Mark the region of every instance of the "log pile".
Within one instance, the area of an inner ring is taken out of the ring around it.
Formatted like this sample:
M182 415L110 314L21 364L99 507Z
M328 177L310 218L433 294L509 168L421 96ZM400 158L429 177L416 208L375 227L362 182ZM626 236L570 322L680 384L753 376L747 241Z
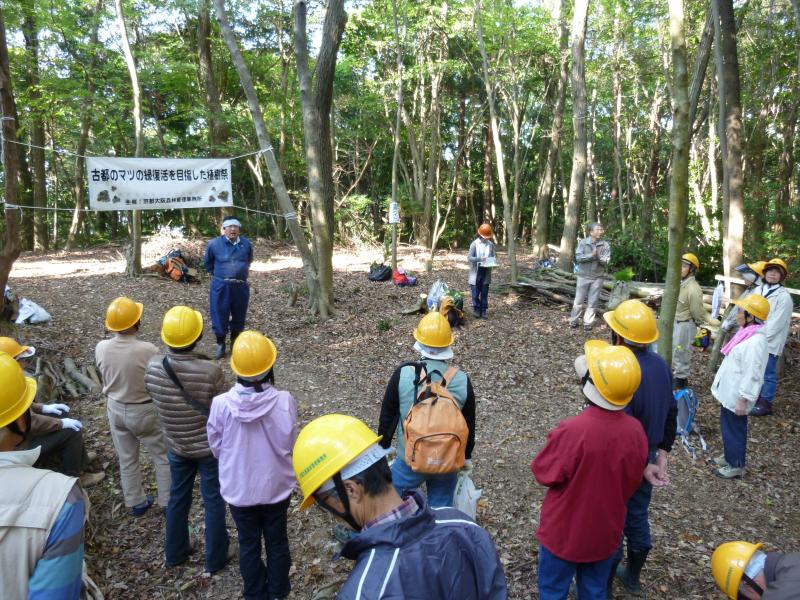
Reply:
M60 364L43 356L37 356L35 362L35 369L33 376L36 380L38 385L36 401L44 404L58 402L65 398L77 399L81 394L95 394L100 392L102 388L102 383L98 373L93 365L78 366L72 358L65 358Z
M546 305L570 305L574 302L577 278L575 274L558 269L521 269L518 276L518 281L516 285L504 284L500 286L502 292L511 289L517 293ZM664 291L664 285L657 283L630 281L628 285L630 297L641 300L653 308L659 308ZM614 284L613 280L609 279L604 282L600 295L600 305L604 306L608 303ZM705 308L710 311L713 288L703 287Z

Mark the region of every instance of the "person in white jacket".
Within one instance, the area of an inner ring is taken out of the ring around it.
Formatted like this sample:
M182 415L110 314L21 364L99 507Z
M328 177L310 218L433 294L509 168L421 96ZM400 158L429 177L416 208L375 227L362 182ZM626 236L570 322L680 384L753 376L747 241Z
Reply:
M770 313L769 303L763 296L752 294L741 300L732 301L739 307L737 314L739 329L733 338L722 349L725 359L717 372L711 388L712 395L720 402L720 427L724 450L724 454L715 458L716 475L726 479L741 477L745 469L748 414L757 400L769 354L764 324Z
M793 307L793 303L790 295L783 284L788 274L788 268L785 262L779 258L773 258L764 266L764 283L755 291L768 300L770 307L769 318L764 328L769 350L769 356L759 397L750 414L754 416L764 416L772 414L774 397L777 390L777 366L779 358L783 351L790 329Z

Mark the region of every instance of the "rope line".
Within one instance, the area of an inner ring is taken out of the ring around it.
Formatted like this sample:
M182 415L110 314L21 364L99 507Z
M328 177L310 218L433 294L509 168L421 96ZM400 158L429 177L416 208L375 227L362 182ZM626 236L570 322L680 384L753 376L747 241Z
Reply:
M29 205L21 205L17 204L3 203L4 210L9 210L28 209L37 210L56 211L73 212L77 210L81 212L107 212L105 211L96 211L90 208L80 208L80 209L64 207L45 207ZM291 220L297 220L297 213L293 211L284 214L258 210L238 205L233 205L229 206L249 213L281 217L288 221ZM163 208L160 210L178 210L181 208L177 207L175 208ZM121 209L122 213L132 209ZM213 207L200 207L200 209L205 208L215 208Z

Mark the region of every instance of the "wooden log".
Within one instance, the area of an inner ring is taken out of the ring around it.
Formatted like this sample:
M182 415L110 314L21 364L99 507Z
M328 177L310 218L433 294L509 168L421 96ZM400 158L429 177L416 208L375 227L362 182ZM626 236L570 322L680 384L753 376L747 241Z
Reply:
M91 378L96 384L102 388L102 382L100 377L97 371L93 365L86 365L86 369L88 373Z
M75 399L79 398L79 394L75 386L69 381L65 381L62 387L67 390L71 397Z
M66 373L75 381L84 387L88 391L91 393L96 393L100 391L100 386L95 383L90 377L83 375L77 367L75 363L71 358L67 357L63 362Z

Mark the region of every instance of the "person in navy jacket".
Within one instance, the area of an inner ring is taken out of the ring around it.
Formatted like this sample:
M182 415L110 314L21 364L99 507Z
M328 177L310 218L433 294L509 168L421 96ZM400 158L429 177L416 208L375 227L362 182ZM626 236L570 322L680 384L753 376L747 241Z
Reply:
M351 416L332 414L316 418L300 432L293 450L293 466L304 497L301 510L314 504L348 523L357 532L342 547L340 555L355 561L352 572L337 595L337 600L419 599L432 600L506 600L508 596L505 576L495 547L489 534L465 514L453 508L431 508L422 494L415 491L401 498L392 483L392 472L385 457L388 451L377 444L381 439L361 421Z
M212 276L210 287L209 309L217 345L214 358L219 359L225 355L225 338L230 330L231 348L235 339L244 329L249 297L248 271L253 259L252 245L248 238L240 235L241 225L240 220L228 215L223 221L223 231L222 235L210 241L207 247L204 260L205 267Z

